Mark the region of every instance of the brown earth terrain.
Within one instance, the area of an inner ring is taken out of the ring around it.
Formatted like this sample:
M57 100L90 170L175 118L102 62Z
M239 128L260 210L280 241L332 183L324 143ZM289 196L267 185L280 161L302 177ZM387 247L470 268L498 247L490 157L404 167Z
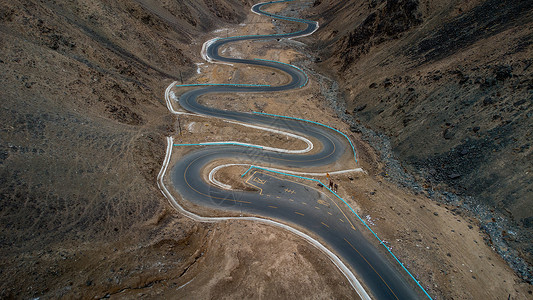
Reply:
M286 80L285 76L268 69L206 64L199 56L202 43L213 36L264 33L294 28L247 12L248 6L236 1L205 1L192 5L150 1L122 1L118 4L76 2L67 8L35 4L21 12L15 4L1 4L0 9L2 47L0 58L5 70L2 77L2 142L1 181L1 273L0 297L5 298L92 298L96 297L235 298L355 298L355 294L344 277L322 253L302 240L282 230L248 222L197 223L176 213L157 189L156 180L164 155L164 136L173 134L177 143L230 140L290 148L305 147L304 143L214 119L184 115L174 118L166 110L163 92L172 81L197 82L279 83ZM349 134L358 151L360 166L368 172L334 177L340 186L339 192L389 245L436 299L525 299L531 297L531 289L487 243L488 235L478 227L484 224L454 205L435 202L427 191L398 185L380 148L369 142L364 130L349 133L354 127L340 119L329 98L334 82L312 71L309 85L300 90L268 95L215 95L201 100L213 106L240 111L261 111L309 119L329 125ZM306 47L293 41L230 44L232 54L291 62L315 60ZM28 30L36 16L59 36L73 35L74 47L46 42L46 33ZM238 187L247 188L237 175L242 169L220 170L217 179ZM270 9L296 15L308 4L297 2L288 6L278 5ZM348 156L329 169L353 167ZM174 147L173 162L190 149ZM206 214L215 213L206 209L188 206L190 210ZM172 57L176 49L181 49L182 61ZM216 28L229 28L225 31L207 33ZM463 9L474 7L476 3L466 3ZM184 90L173 89L178 96ZM121 73L119 66L129 70Z
M315 249L284 232L263 225L235 222L216 224L196 223L175 213L157 188L156 179L164 157L166 135L173 131L174 120L167 110L163 93L168 84L175 80L186 80L196 73L199 48L208 37L207 33L217 28L233 27L246 20L251 3L237 0L210 0L190 2L160 1L79 1L65 2L5 1L0 4L1 121L0 140L0 277L0 298L100 298L108 296L132 297L164 295L174 298L194 294L218 298L266 294L284 298L305 295L324 298L352 297L353 292L346 287L347 282L328 260ZM201 284L192 291L183 288L181 294L175 290L192 279ZM214 271L227 270L213 277ZM272 271L274 265L284 265Z

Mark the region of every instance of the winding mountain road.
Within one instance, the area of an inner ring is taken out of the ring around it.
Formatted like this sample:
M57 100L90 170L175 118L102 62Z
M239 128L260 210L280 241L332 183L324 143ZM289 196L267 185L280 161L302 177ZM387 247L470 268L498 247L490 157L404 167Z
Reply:
M354 270L359 280L363 282L367 290L375 299L412 299L421 298L425 292L383 249L377 248L367 241L361 232L366 229L350 208L326 188L311 184L304 184L305 180L266 170L252 167L243 177L247 185L254 187L255 191L238 191L225 189L205 181L204 176L207 166L218 160L237 160L254 165L262 164L274 165L278 168L304 168L324 166L331 164L340 159L348 151L353 151L345 137L328 127L295 119L276 117L271 115L221 110L199 104L197 100L200 96L219 93L262 93L283 91L300 88L306 84L308 79L304 72L293 66L277 62L253 59L241 59L219 56L219 49L226 44L247 40L290 38L308 35L314 32L318 27L317 22L274 15L263 11L262 7L285 0L256 4L252 9L256 13L279 19L306 24L305 29L294 33L270 35L230 37L213 40L206 49L208 57L216 61L235 64L245 64L277 69L287 73L291 79L289 83L279 86L225 85L216 85L197 88L182 94L179 98L179 105L188 112L287 131L316 141L319 145L315 150L305 153L285 153L277 151L269 151L256 147L246 147L239 145L214 145L202 147L183 156L171 169L170 173L173 186L183 199L199 205L223 210L260 216L287 224L292 224L316 236Z

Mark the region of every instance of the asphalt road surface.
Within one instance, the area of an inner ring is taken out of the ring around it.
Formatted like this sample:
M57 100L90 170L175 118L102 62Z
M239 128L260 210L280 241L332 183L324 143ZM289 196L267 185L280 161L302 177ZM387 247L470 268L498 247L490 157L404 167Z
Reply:
M202 175L207 165L216 160L237 158L241 162L253 164L273 164L280 168L314 167L327 165L336 161L347 151L351 149L344 137L328 128L301 121L263 115L221 110L203 106L196 101L199 96L214 93L273 92L299 88L307 82L307 76L300 70L289 65L264 60L227 58L218 55L220 47L226 44L246 40L286 38L300 36L314 32L318 25L313 21L274 16L264 12L260 9L269 3L254 5L253 10L271 17L304 23L307 28L298 32L280 35L231 37L217 40L208 47L207 54L213 59L224 62L256 65L278 69L287 73L292 79L290 83L280 86L213 86L194 89L183 94L178 100L181 107L191 112L248 123L274 127L300 135L315 138L320 145L319 150L306 154L295 154L272 152L254 148L238 146L216 146L200 147L181 158L171 169L171 179L175 188L183 198L196 204L222 210L262 216L293 224L318 236L326 245L340 256L355 272L370 294L377 299L412 299L421 298L422 294L413 281L381 247L378 249L365 239L361 231L366 229L348 208L342 202L323 187L293 179L289 177L253 168L244 178L251 191L228 191L209 184Z

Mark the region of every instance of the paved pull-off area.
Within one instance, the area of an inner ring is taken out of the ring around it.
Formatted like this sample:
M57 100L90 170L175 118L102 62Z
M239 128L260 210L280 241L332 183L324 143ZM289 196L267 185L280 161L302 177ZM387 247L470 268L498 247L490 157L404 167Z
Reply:
M350 266L367 290L357 290L362 299L368 297L367 293L378 299L412 299L421 297L425 292L413 278L382 249L378 249L365 239L361 231L368 230L350 207L327 188L314 182L305 182L305 178L253 167L242 176L249 190L243 191L230 190L215 186L205 180L205 171L215 160L229 160L237 158L242 161L249 161L250 165L267 164L274 165L278 168L305 168L332 165L344 155L353 151L353 147L346 137L331 128L314 123L262 114L254 114L216 109L201 104L196 100L202 95L218 93L276 92L300 88L307 84L308 78L304 72L297 67L273 61L241 59L219 56L219 50L223 45L240 41L298 37L312 34L318 27L317 22L279 16L264 12L261 8L276 1L258 4L252 8L253 12L274 18L306 24L305 29L293 33L268 35L231 37L212 40L205 48L207 59L228 63L246 64L282 70L291 78L285 85L274 86L245 84L202 86L182 94L179 99L179 106L192 113L289 131L314 141L316 150L305 153L289 153L278 151L268 151L257 145L236 144L232 142L206 145L197 142L204 147L184 155L170 170L172 183L183 199L198 205L235 212L256 215L293 225L317 238L340 257L344 263Z

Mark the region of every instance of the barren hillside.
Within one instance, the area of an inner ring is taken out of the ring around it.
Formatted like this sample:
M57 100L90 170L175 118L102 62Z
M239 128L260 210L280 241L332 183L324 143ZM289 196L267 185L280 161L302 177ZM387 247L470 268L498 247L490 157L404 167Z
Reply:
M419 188L438 200L463 208L462 212L471 213L481 221L481 226L488 234L486 242L497 250L525 280L531 282L533 257L533 205L532 145L533 120L533 45L533 1L513 1L473 0L467 1L369 0L338 1L316 0L314 4L314 16L322 25L314 41L317 59L322 69L339 80L346 99L345 110L339 111L340 116L353 123L353 132L361 132L370 140L370 135L360 124L389 139L394 153L405 169L390 166L386 176L402 184ZM417 184L404 171L414 176L422 184Z
M235 221L214 224L196 223L175 212L157 187L156 178L165 154L165 136L177 132L178 125L165 106L164 89L174 81L253 83L277 84L287 79L283 74L250 68L197 65L202 43L214 36L213 30L227 28L236 34L254 34L298 28L249 13L252 0L132 0L18 1L0 2L0 102L0 256L0 298L101 298L115 295L127 298L352 298L356 296L344 277L321 252L287 232L262 225ZM303 41L313 47L314 62L308 60L309 48L297 41L246 43L225 49L232 55L251 55L309 66L309 86L292 94L251 97L226 95L203 99L210 105L235 110L257 110L308 118L350 131L368 176L337 178L348 201L376 219L375 230L392 243L435 298L528 297L532 292L484 242L494 248L524 280L531 283L533 256L532 162L533 102L533 5L531 1L460 0L316 0L308 17L320 21L320 30ZM183 140L190 143L236 136L243 129L200 117L183 117ZM332 76L340 83L346 102L338 101L337 115L352 127L335 118L327 100L336 84L310 69ZM293 6L278 5L270 7L298 17L311 3L301 0ZM277 138L250 131L241 138L267 144ZM481 235L475 228L478 223L488 235Z
M197 224L175 213L157 188L156 177L164 157L166 135L172 130L174 120L168 113L163 96L164 89L173 81L185 80L195 72L200 49L208 31L238 25L249 14L250 1L241 0L168 1L136 0L107 1L78 0L74 1L2 1L0 5L0 61L1 71L0 188L0 298L95 298L105 297L119 292L134 298L174 290L195 277L200 284L197 291L206 297L236 295L236 291L226 288L250 283L251 278L263 278L268 266L279 263L289 266L296 263L305 276L294 276L289 272L278 272L274 280L259 281L257 289L267 294L280 293L290 296L310 294L328 296L352 292L345 288L335 288L346 283L329 262L317 256L316 249L308 246L297 246L300 242L282 232L263 226L246 226L239 223ZM278 239L283 239L283 249L291 249L289 257L277 247L269 250L269 255L258 255L260 250L279 245ZM224 269L235 273L233 278L212 278L214 271ZM259 262L264 265L249 272L250 266ZM262 237L251 238L250 232L260 232ZM239 244L227 242L239 235ZM327 283L322 283L323 274L329 274Z

